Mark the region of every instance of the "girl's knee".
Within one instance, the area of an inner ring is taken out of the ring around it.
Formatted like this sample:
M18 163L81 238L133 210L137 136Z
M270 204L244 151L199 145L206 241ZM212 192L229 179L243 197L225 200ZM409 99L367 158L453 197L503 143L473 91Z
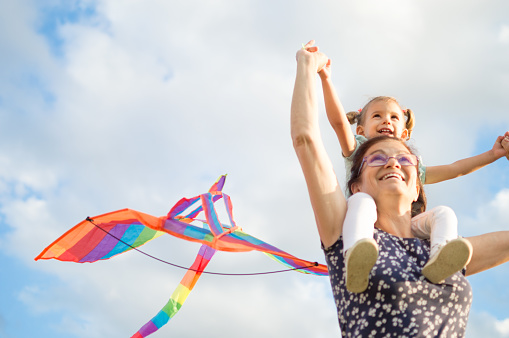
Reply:
M370 204L375 206L376 208L376 205L372 197L368 194L361 192L359 192L354 194L347 199L347 202L349 206L353 204Z
M457 218L455 213L452 208L451 208L447 206L438 206L430 210L433 214L436 220L438 218L448 220L449 222L453 222L457 223Z

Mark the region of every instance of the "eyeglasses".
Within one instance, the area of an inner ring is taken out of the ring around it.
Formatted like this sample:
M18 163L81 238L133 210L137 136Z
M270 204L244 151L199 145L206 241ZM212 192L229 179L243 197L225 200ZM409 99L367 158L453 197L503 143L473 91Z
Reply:
M399 154L395 156L388 156L382 153L376 153L367 156L363 158L362 162L359 168L358 174L359 176L365 162L370 167L385 166L391 158L395 159L401 166L416 166L418 163L418 159L416 155L412 154Z

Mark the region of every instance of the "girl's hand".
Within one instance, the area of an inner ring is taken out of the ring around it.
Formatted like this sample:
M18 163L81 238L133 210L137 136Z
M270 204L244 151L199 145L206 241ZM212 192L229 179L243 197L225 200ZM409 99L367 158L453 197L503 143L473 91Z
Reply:
M502 140L501 141L501 145L506 152L505 156L509 161L509 132L506 132Z
M497 139L492 149L493 153L497 159L504 156L509 160L509 131L502 136L497 137Z
M319 52L317 46L313 46L315 42L314 40L310 40L307 44L303 45L303 47L297 51L297 55L296 56L297 62L302 61L307 61L309 64L309 66L313 66L316 72L320 72L324 68L327 63L328 59L325 54Z
M322 81L329 79L331 76L331 61L329 58L325 66L319 71L319 75Z

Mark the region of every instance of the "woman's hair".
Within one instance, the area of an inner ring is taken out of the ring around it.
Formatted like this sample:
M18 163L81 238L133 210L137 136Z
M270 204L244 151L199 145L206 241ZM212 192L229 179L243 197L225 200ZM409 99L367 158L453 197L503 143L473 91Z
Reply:
M357 111L351 111L346 114L350 124L355 124L363 126L365 121L365 116L368 109L371 104L375 102L382 101L387 102L391 101L395 103L399 106L403 113L406 120L406 126L405 126L408 131L408 139L410 138L412 130L415 125L415 117L413 111L410 109L403 109L399 103L394 97L384 96L377 96L379 97L372 98L361 110Z
M415 151L404 142L402 140L388 136L381 136L369 139L364 143L360 145L354 156L352 160L352 164L350 180L346 183L351 194L353 194L352 190L352 186L356 183L361 181L361 175L360 170L363 160L366 155L367 150L372 146L380 142L383 142L388 140L400 142L411 152L409 153L415 154ZM412 217L413 217L425 211L427 203L426 196L423 188L423 184L420 179L420 175L418 173L417 178L417 183L419 187L419 192L418 199L412 203Z

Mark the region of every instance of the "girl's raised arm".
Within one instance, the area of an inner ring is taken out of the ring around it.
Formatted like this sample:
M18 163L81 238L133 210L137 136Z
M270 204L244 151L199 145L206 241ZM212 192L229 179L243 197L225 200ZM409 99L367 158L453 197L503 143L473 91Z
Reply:
M329 59L325 67L322 68L319 73L321 79L326 111L329 122L336 134L342 150L343 156L348 157L355 151L356 145L356 141L348 118L331 80L331 61Z
M325 150L321 137L318 122L315 86L316 82L316 74L327 62L326 56L315 49L310 52L309 49L314 41L310 41L305 48L297 51L297 72L291 108L291 133L293 144L304 174L321 241L326 248L332 245L340 236L346 208L346 201L339 185L330 160Z

